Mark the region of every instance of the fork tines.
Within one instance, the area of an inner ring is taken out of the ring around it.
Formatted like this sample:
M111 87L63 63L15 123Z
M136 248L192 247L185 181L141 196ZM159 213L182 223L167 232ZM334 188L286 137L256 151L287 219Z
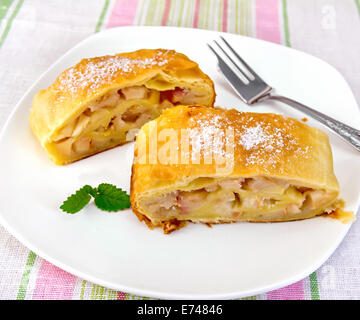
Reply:
M271 89L257 74L240 56L224 37L220 36L224 44L222 46L218 41L213 40L217 47L208 44L209 47L216 56L217 57L220 69L230 84L239 95L244 102L251 104L258 100L263 95L268 93Z

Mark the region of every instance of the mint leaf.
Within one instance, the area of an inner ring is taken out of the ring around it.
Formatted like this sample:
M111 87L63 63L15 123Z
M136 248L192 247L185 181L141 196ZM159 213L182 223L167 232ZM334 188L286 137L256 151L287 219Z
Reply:
M107 211L115 211L122 210L131 206L129 196L126 192L121 189L111 184L101 183L96 190L95 200L95 204L99 209Z
M94 188L89 185L85 185L82 189L83 189L90 195L94 197L96 196L96 188Z
M66 199L60 207L63 211L72 214L79 212L82 209L88 204L91 198L90 194L92 194L94 190L91 186L87 185L85 185L80 189Z
M89 202L92 196L95 200L95 204L99 209L107 211L115 211L122 210L131 206L129 196L126 192L119 188L111 184L101 183L98 188L94 188L89 185L84 186L66 199L60 207L63 211L69 213L73 214L78 212L86 206Z

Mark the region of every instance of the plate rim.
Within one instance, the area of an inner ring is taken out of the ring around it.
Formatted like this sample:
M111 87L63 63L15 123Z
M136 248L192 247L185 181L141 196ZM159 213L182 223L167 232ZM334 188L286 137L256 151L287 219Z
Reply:
M56 266L82 279L111 289L118 290L135 295L143 297L166 299L189 299L193 300L206 299L229 299L240 298L264 293L284 287L299 281L303 279L323 265L335 251L348 233L354 222L348 223L337 240L326 252L320 260L307 269L295 276L268 286L246 291L236 291L220 294L204 294L168 293L164 291L155 291L143 289L139 289L127 286L115 285L108 281L102 280L56 259L39 249L29 241L19 232L12 227L5 219L1 210L0 213L0 224L13 236L32 252ZM114 30L135 29L154 29L165 30L163 29L189 30L200 33L212 33L215 35L229 35L249 39L256 42L260 41L287 49L292 50L315 59L333 69L342 79L347 85L358 108L357 116L360 120L360 112L359 107L352 90L345 78L335 67L322 59L305 52L289 47L269 42L264 40L232 33L222 32L211 30L200 29L169 26L123 26L109 29L90 35L79 42L68 50L46 68L27 90L24 93L8 116L0 133L0 142L4 139L5 133L13 117L29 93L33 90L49 71L57 65L64 57L90 39L95 38L102 34L107 33L114 32ZM360 197L357 198L355 216L359 210L360 202Z

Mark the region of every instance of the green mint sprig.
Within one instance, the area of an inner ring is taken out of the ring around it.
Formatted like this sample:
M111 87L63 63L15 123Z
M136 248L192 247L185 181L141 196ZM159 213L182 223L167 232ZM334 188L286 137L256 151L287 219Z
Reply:
M76 213L83 209L90 201L92 196L94 198L94 202L97 207L102 210L111 212L125 209L131 207L129 195L124 191L120 188L118 188L112 184L102 183L96 188L91 187L90 185L86 185L81 188L67 198L60 207L63 211L72 214Z

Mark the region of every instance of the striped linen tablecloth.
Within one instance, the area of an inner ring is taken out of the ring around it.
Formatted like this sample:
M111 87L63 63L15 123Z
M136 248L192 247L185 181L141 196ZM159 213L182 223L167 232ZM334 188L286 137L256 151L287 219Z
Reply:
M46 0L0 0L0 128L2 128L8 116L27 88L58 58L80 41L93 33L108 28L129 25L158 25L177 26L208 29L229 32L262 39L298 49L320 57L334 66L342 73L350 84L358 101L360 101L360 61L358 57L360 50L360 0L201 0ZM149 299L117 291L111 290L89 282L63 271L30 251L0 226L0 299ZM250 297L245 299L360 299L360 223L356 221L340 246L321 268L303 280L281 289Z

